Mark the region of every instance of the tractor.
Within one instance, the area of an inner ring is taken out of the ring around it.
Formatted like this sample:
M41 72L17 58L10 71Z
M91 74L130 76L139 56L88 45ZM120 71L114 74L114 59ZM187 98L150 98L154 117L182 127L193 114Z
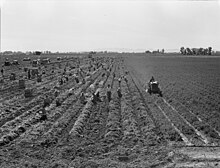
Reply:
M159 86L159 82L157 81L151 81L153 82L149 82L148 85L148 89L146 90L151 96L152 92L154 94L160 94L158 95L162 97L162 95L163 97L162 92Z

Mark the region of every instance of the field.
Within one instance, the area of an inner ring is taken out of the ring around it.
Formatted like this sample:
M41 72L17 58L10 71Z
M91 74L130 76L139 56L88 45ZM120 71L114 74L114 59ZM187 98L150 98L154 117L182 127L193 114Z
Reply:
M121 167L125 168L144 167L219 167L220 155L220 73L220 57L185 57L165 54L156 56L140 54L107 54L97 54L93 56L94 60L83 55L71 55L70 58L59 61L56 60L57 55L51 55L52 63L38 68L40 72L45 72L42 76L42 82L37 82L36 78L28 80L24 67L30 67L29 62L22 62L23 57L14 56L22 65L7 67L4 82L0 83L0 167L82 167ZM164 97L146 92L146 84L153 75L159 83ZM24 98L24 89L19 88L18 79L25 79L26 88L33 89L33 97ZM39 113L43 108L43 103L46 96L50 98L50 104L46 108L47 120L42 121ZM99 89L101 101L94 103L92 97L92 93ZM57 81L63 76L64 68L66 69L65 75L69 78L62 85ZM110 85L112 96L109 102L106 96L107 85ZM84 91L87 102L82 104L80 96ZM12 72L16 73L16 80L9 80L9 76ZM120 86L122 97L118 97L117 90ZM75 74L80 81L77 83ZM122 77L121 83L117 80ZM60 105L55 104L59 101Z

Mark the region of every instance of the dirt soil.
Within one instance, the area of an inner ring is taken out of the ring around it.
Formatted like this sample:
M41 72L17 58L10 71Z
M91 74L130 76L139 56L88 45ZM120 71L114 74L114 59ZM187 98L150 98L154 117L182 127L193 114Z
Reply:
M4 78L4 82L0 84L0 168L16 168L21 167L36 168L40 167L45 168L150 168L199 168L220 167L220 128L218 115L219 109L219 63L220 58L177 58L173 56L148 56L141 54L97 54L91 58L75 56L67 61L63 60L39 67L39 71L42 75L42 82L37 82L37 78L27 79L27 73L23 72L23 64L18 68L21 73L17 72L16 67L8 67L9 71ZM162 97L158 94L150 94L146 91L148 87L147 83L152 76L159 81ZM28 98L24 96L25 89L20 88L18 83L21 78L25 80L26 86L32 89L33 95ZM41 112L47 95L50 104L45 108L47 120L41 120ZM9 74L14 71L21 76L15 80L9 80ZM204 78L214 81L211 87L207 81L202 82ZM99 97L93 96L95 92L99 92ZM110 101L108 92L110 89L111 93ZM82 98L82 91L86 97ZM122 97L118 96L120 90ZM64 83L59 83L62 78Z

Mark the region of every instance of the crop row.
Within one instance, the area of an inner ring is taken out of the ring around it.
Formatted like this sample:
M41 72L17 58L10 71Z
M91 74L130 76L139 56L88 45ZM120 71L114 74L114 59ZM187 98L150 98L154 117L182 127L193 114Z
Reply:
M159 135L161 131L162 136L169 142L179 145L183 144L183 140L185 144L191 144L186 137L182 134L180 130L175 127L175 126L170 120L165 113L164 114L160 107L159 107L153 102L158 99L155 98L157 97L151 97L147 94L143 85L141 87L141 83L138 78L135 77L135 71L131 70L129 74L130 74L134 82L134 83L139 90L140 95L142 95L142 99L146 108L147 108L148 115L153 121L155 125L158 136Z
M19 108L13 110L12 112L10 109L10 105L9 108L8 106L9 110L2 111L1 116L2 116L1 125L2 125L9 121L14 119L14 118L19 116L25 112L26 111L31 110L31 111L37 106L41 107L43 102L44 96L46 94L52 98L52 99L56 98L54 96L54 85L56 81L53 81L45 87L41 87L36 96L34 96L34 100L33 98L30 102L26 102L27 100L25 99L21 100L21 102L15 102L15 104L17 104ZM65 90L72 85L73 79L70 78L69 82L64 84L60 89L60 93L63 90ZM24 116L26 116L25 113ZM24 104L23 106L21 105ZM43 96L42 94L43 92ZM23 104L22 102L23 101Z
M62 138L63 136L65 140L67 138L69 133L78 117L81 113L81 109L82 110L84 106L77 98L76 103L70 102L69 106L71 106L65 110L65 112L55 123L42 137L40 141L45 142L51 141L49 140L51 139L57 139L57 138L59 134L59 130L62 130ZM88 85L83 87L81 91L77 91L78 94L79 92L79 95L82 90L86 91L86 90L91 84L91 83ZM100 80L106 80L105 78L103 79L100 74L99 76L99 80L98 80L100 83ZM47 137L53 137L51 138L47 139L49 138ZM64 130L65 128L65 132ZM64 126L61 126L62 125Z
M171 92L169 96L169 103L173 105L179 111L181 111L181 115L182 115L192 124L197 128L202 131L209 137L215 142L218 141L219 137L218 133L220 129L220 126L218 120L217 122L218 115L215 111L215 108L219 106L217 105L217 101L213 102L214 100L210 103L209 104L210 100L208 101L205 100L202 95L199 95L196 91L192 91L188 90L186 93L186 91L181 93L179 90L179 92L175 91Z

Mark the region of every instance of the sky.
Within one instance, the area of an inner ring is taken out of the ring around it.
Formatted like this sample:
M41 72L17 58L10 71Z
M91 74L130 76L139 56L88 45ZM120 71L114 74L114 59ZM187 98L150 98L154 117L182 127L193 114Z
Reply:
M35 50L44 51L48 50L54 52L59 51L63 52L98 51L108 50L109 51L138 51L155 50L164 48L167 51L178 51L181 46L192 48L195 47L207 47L211 46L214 50L220 50L220 0L214 1L203 1L159 0L92 0L5 0L1 0L1 51L37 51Z

